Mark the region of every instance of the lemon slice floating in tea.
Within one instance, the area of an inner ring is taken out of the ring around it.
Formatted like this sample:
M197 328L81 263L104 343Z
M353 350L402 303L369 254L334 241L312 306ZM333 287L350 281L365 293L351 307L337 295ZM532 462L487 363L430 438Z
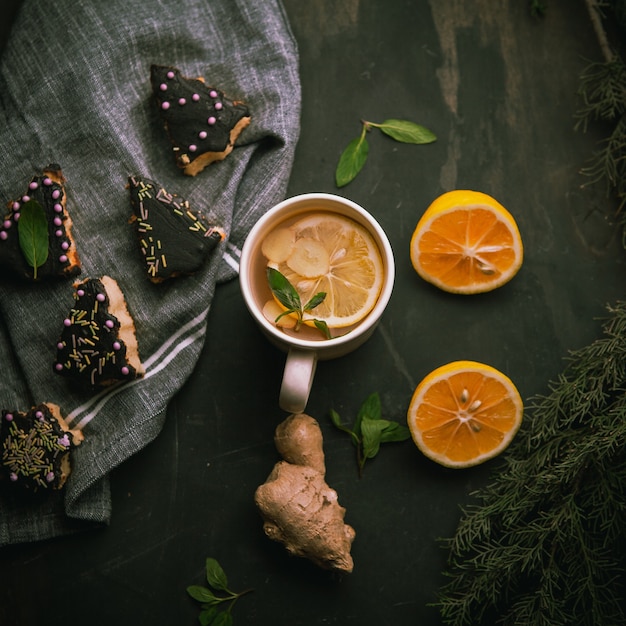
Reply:
M303 217L290 226L277 229L268 235L262 245L262 252L268 260L267 264L285 276L298 292L303 304L320 291L327 293L324 301L304 316L305 323L315 319L324 320L329 328L341 328L356 324L372 310L379 296L383 282L383 262L378 248L371 234L363 227L352 219L334 214L319 213Z
M523 403L515 386L509 378L491 366L472 361L456 361L438 368L426 376L417 387L410 403L407 416L408 426L417 447L429 458L445 466L459 468L474 466L494 457L508 446L521 425L523 413Z
M506 283L518 272L523 260L523 245L517 225L512 215L492 197L484 193L467 190L454 190L441 195L428 208L418 222L410 243L410 257L416 271L425 280L446 291L462 294L474 294L492 290Z

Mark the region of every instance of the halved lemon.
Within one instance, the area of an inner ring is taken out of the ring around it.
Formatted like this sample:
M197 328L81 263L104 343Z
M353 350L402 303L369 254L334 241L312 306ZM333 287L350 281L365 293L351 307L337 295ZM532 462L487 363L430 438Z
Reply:
M479 464L498 455L509 445L521 425L523 413L523 402L513 382L505 375L491 366L473 361L455 361L436 369L425 377L417 387L411 400L407 415L408 426L417 447L429 458L444 466L455 468L464 468Z
M297 290L303 305L318 292L325 292L326 296L322 303L304 316L305 323L315 319L324 320L329 328L341 328L354 325L360 321L373 309L382 289L384 268L380 252L371 234L357 222L344 216L322 213L316 213L301 218L290 226L278 229L269 234L262 245L262 250L267 259L267 264L282 273Z
M523 259L523 246L519 230L514 218L498 201L485 193L469 190L454 190L439 196L427 209L417 224L410 243L410 257L415 270L425 280L446 291L462 294L472 294L490 291L508 282L520 269Z

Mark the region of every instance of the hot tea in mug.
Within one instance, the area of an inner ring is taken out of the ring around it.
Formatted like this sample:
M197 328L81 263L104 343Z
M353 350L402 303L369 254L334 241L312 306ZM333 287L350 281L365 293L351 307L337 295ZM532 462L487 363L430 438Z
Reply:
M291 412L303 412L309 395L317 361L342 356L359 347L373 332L389 300L393 287L395 267L392 250L384 231L372 216L355 202L331 194L313 193L290 198L270 209L253 227L243 247L240 265L240 283L244 299L251 314L272 343L288 352L279 400L280 407Z

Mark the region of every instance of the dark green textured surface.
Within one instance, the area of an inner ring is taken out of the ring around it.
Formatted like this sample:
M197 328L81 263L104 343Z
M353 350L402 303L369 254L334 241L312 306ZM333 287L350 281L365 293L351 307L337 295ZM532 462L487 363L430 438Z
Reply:
M346 519L356 530L354 574L340 579L292 557L265 538L251 497L278 459L272 441L273 429L284 416L276 403L284 356L266 342L247 313L236 281L220 286L211 310L205 348L195 373L170 407L164 431L149 447L117 470L112 477L113 519L108 529L37 544L9 547L0 552L0 623L30 626L46 619L48 624L196 624L197 609L185 592L186 584L202 584L204 556L215 556L224 566L234 589L255 588L234 608L235 624L283 625L374 624L435 626L441 622L429 606L440 584L445 557L436 537L452 535L470 492L485 483L497 462L461 472L445 469L426 460L410 442L385 446L359 481L350 440L331 426L327 412L332 407L350 421L369 392L380 392L385 418L403 421L415 385L432 369L455 358L481 360L507 373L525 399L547 391L548 381L557 376L568 352L598 337L605 304L624 297L626 262L612 218L613 204L599 187L585 187L580 172L602 134L574 132L578 77L588 59L602 59L583 1L553 0L543 20L531 19L526 2L391 0L384 2L284 0L300 50L303 91L302 129L289 195L312 191L338 192L368 208L386 230L397 258L396 286L388 309L373 338L353 355L319 365L307 411L321 422L325 438L327 478L347 510ZM445 294L421 281L411 267L407 248L417 220L435 196L454 188L472 188L494 195L516 217L525 245L525 264L512 282L493 293L467 297ZM342 148L360 132L360 119L380 122L389 117L410 119L431 129L440 139L428 147L400 145L379 133L370 133L370 157L359 178L339 192L334 186L334 169Z

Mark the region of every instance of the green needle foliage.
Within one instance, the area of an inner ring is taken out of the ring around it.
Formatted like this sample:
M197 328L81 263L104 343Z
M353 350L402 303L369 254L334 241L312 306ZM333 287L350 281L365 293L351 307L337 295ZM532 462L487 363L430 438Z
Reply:
M586 130L591 122L600 122L605 124L609 135L602 141L592 157L588 166L581 171L590 178L590 184L602 182L606 185L608 191L614 191L619 201L618 213L621 217L621 223L623 227L623 241L626 247L626 216L622 210L626 202L626 67L618 56L609 62L590 63L582 74L579 90L584 103L577 114L576 128Z
M562 374L550 386L549 394L532 399L522 428L503 459L503 465L487 487L474 494L479 503L466 508L454 536L444 542L449 550L447 581L437 603L445 623L454 625L599 626L626 624L623 582L626 551L626 302L608 308L609 316L604 323L604 335L590 345L571 354Z
M233 625L232 609L236 601L251 590L235 593L228 588L227 576L218 561L213 558L207 558L205 563L206 579L209 586L192 585L187 587L187 593L195 600L201 603L201 611L198 617L201 626L229 626ZM221 609L224 605L227 609Z
M605 184L609 193L614 193L618 201L617 213L622 231L622 244L626 247L626 152L626 68L623 43L626 32L626 0L595 1L594 8L599 18L596 24L596 32L604 58L603 62L589 62L580 77L579 92L582 104L576 115L576 128L584 131L593 123L607 134L590 159L589 165L581 171L590 178L590 184L601 182ZM617 43L617 48L610 43L606 26Z

